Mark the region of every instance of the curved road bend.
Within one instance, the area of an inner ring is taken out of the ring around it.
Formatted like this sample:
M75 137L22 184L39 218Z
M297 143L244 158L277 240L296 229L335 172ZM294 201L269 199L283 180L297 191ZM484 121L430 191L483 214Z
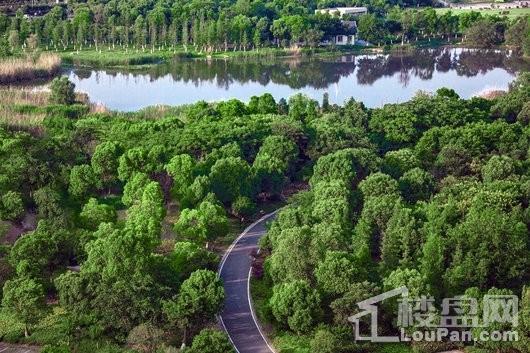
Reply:
M220 320L224 329L228 334L233 345L238 353L274 353L272 346L268 343L258 324L249 299L249 291L251 263L250 253L258 248L258 241L266 232L266 223L272 219L277 212L273 212L264 216L260 219L246 228L244 232L237 238L224 255L219 270L219 274L224 283L225 293L225 304L224 309L220 316Z

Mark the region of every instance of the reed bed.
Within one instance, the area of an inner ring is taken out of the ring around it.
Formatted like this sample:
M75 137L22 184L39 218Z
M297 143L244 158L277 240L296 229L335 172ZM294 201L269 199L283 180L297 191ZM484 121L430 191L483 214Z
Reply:
M0 125L3 125L19 127L30 127L41 126L44 120L47 115L45 113L29 114L14 112L8 108L3 105L0 109Z
M0 105L29 105L42 106L48 104L50 93L49 91L39 91L26 89L10 88L6 88L4 89L0 89Z
M6 127L19 128L28 128L41 127L45 118L50 117L59 117L75 119L90 113L102 113L107 112L105 107L90 103L87 94L76 92L76 104L70 105L58 105L48 101L51 94L47 86L39 89L33 88L7 87L5 88L0 88L0 126Z
M9 58L0 61L0 84L13 83L39 79L48 78L56 74L59 70L61 63L61 58L55 54L46 53L38 56L37 58L30 57L18 58Z
M44 112L36 112L35 107L44 106L48 103L49 92L41 91L36 91L24 89L7 88L5 89L0 89L0 125L19 126L37 126L41 124L46 115Z

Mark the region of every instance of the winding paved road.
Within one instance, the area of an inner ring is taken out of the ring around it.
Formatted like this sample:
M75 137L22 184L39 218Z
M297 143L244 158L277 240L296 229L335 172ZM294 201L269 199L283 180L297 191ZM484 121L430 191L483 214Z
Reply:
M266 231L266 223L272 219L277 212L274 212L266 215L245 229L226 252L221 262L219 273L224 282L225 293L226 297L224 309L220 316L220 320L223 327L228 334L233 345L238 353L275 353L274 349L268 342L258 323L249 298L251 262L250 253L258 248L258 241Z

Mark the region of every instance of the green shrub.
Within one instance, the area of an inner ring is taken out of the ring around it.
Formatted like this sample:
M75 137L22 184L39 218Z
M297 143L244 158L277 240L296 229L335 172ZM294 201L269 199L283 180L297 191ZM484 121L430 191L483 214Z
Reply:
M316 331L316 332L311 342L311 353L334 353L336 350L338 345L338 341L334 334L328 330L324 329L320 329Z
M0 217L4 220L15 220L19 218L23 215L24 211L24 204L20 193L11 191L9 191L0 197Z
M386 344L373 344L373 352L376 353L408 353L412 352L412 347L409 345L405 343L388 343Z
M75 92L74 94L75 85L69 81L67 77L61 77L59 78L55 78L52 82L50 86L51 92L50 98L50 102L57 104L70 105L75 102Z
M52 312L43 319L35 326L31 335L27 340L28 343L32 343L40 345L46 344L51 346L55 349L60 347L55 346L61 344L66 344L69 340L68 334L69 330L67 322L65 310L59 307L55 307ZM61 353L64 351L57 350L59 351L50 351L53 352Z
M117 218L116 210L111 206L104 204L99 204L95 198L90 198L88 202L84 205L82 210L80 214L80 219L83 225L89 229L96 230L100 224L105 222L110 223L116 222Z
M0 341L11 342L17 342L24 337L24 327L23 323L19 322L14 315L8 313L4 310L0 310Z
M0 239L1 241L8 232L11 227L11 223L6 221L0 221ZM7 252L7 248L5 249L4 250L0 244L0 256L1 256L5 253L3 252Z
M39 107L38 107L34 105L26 104L23 104L19 105L15 105L12 107L13 111L18 113L25 114L31 114L38 113Z
M275 338L274 345L276 349L280 352L285 353L311 353L310 342L310 337L302 335L297 335L290 333L281 333Z
M1 257L2 255L2 249L0 249L0 299L2 296L3 287L5 283L5 282L12 278L14 275L15 271L11 266L8 261L7 256L5 257Z
M233 214L239 217L245 218L250 216L254 213L256 209L256 205L255 204L249 197L243 196L238 196L234 201L231 206Z
M251 290L253 302L253 306L257 316L260 322L267 323L274 322L274 317L271 309L269 305L269 301L272 294L272 284L270 280L266 277L260 279L252 278L251 283Z
M5 58L12 55L9 45L9 44L6 38L0 38L0 58Z
M85 105L81 104L73 104L69 105L50 105L45 107L44 110L48 118L49 117L58 117L74 119L79 118L86 115L89 111L89 107Z
M233 353L234 351L228 337L225 333L218 330L207 329L203 329L199 334L194 337L192 345L190 349L185 352L192 353Z
M413 344L412 349L413 353L435 353L445 351L449 351L458 348L455 343L447 342L417 342ZM479 351L474 353L479 353Z
M48 132L57 133L62 132L73 129L74 127L74 123L71 119L60 116L48 116L43 120L43 124L45 128L46 128Z
M74 343L72 350L77 353L96 353L94 352L101 353L133 353L133 351L126 349L120 347L114 344L100 340L81 340Z
M71 352L69 348L68 347L63 345L57 346L46 345L41 352L42 353L69 353Z

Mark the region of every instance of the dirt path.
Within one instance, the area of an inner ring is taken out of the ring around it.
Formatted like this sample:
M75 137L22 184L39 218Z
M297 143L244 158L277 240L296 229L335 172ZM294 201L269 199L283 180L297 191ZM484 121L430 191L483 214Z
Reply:
M19 237L23 234L33 230L36 228L36 214L28 212L24 215L24 219L19 223L9 222L11 225L9 229L2 239L1 238L1 243L4 244L13 245Z
M41 347L25 345L17 345L4 343L0 342L0 353L37 353L41 351Z

